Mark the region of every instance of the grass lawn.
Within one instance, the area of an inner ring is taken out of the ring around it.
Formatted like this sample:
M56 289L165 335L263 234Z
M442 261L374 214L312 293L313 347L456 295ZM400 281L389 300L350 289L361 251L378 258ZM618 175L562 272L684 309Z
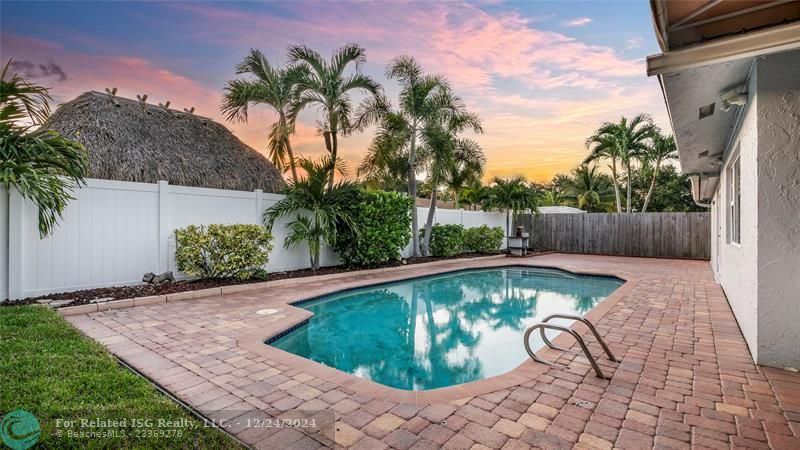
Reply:
M188 412L162 394L146 380L119 366L114 358L99 344L84 336L50 308L34 306L0 307L0 417L15 409L26 410L38 419L42 429L37 448L239 448L242 446L218 429L205 427ZM116 433L114 437L66 437L69 429L75 431ZM91 425L81 426L80 419L98 419L127 420L122 424ZM133 426L133 419L151 420L151 427ZM57 419L78 421L68 429L64 422L58 423ZM173 420L173 424L159 424L158 419ZM183 426L172 425L179 421Z

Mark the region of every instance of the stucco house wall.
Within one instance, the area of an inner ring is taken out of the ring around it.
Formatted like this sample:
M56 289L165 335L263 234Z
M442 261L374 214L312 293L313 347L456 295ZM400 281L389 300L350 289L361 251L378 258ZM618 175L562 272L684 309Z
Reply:
M716 235L712 242L712 266L732 308L755 361L767 366L800 368L800 50L758 58L748 82L748 101L728 153L724 156L720 180L712 208ZM729 223L728 210L730 203L728 170L737 158L741 156L741 238L739 244L728 242Z
M757 359L757 331L757 285L758 279L757 258L758 225L757 216L757 179L756 166L758 146L757 125L757 106L759 101L757 93L757 70L752 70L748 85L748 101L743 110L739 128L735 133L730 150L724 157L720 178L714 203L713 215L719 222L718 235L714 255L718 260L713 261L713 267L717 268L717 277L737 318L741 330L749 346L754 359ZM728 211L730 203L728 170L733 164L737 157L741 158L741 234L740 243L728 242L730 220Z
M762 57L757 63L758 77L758 155L757 159L758 205L758 362L767 366L800 368L800 50Z

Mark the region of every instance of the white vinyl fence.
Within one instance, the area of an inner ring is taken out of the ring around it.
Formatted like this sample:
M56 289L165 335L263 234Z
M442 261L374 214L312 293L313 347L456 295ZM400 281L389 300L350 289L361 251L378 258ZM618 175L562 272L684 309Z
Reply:
M39 239L37 209L14 191L10 193L0 189L0 299L9 298L14 299L89 288L138 284L145 272L176 271L174 259L175 245L174 230L190 225L204 225L216 223L261 223L262 212L283 197L277 194L175 186L162 182L155 184L89 179L85 187L76 192L55 232L44 239ZM270 271L282 271L309 267L308 249L304 246L288 249L282 247L286 232L283 222L277 222L273 230L274 244L266 269ZM505 215L501 213L436 209L435 222L446 224L462 224L466 227L485 225L505 227ZM323 266L337 265L339 261L332 249L324 247L320 261ZM421 227L424 223L429 208L418 208ZM410 244L403 252L403 256L411 256Z

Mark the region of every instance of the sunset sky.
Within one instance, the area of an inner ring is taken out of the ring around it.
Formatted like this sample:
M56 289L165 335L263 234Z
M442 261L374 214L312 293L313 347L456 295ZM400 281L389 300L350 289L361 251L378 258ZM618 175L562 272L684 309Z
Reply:
M306 1L186 3L81 2L3 2L0 8L1 52L4 62L11 58L18 62L17 72L51 88L57 103L67 101L85 91L117 87L120 95L131 98L146 92L150 104L170 100L173 108L196 107L195 113L223 121L218 110L225 81L234 77L234 66L252 47L262 49L274 63L284 63L288 44L306 44L325 55L351 41L366 47L368 60L361 70L383 83L389 98L396 98L397 85L382 75L389 59L403 54L415 57L427 71L448 76L454 89L484 121L485 134L477 137L488 157L487 176L523 174L540 181L570 170L585 156L584 140L601 122L640 112L650 113L662 128L668 129L667 117L657 80L645 76L644 56L658 52L647 1L607 1L511 2L490 0L471 2L404 2ZM274 118L268 107L256 107L247 124L226 123L242 140L260 151L266 151L266 127ZM323 140L316 132L316 110L303 113L293 142L296 150L312 158L324 152ZM340 141L340 153L354 169L373 135L370 130Z

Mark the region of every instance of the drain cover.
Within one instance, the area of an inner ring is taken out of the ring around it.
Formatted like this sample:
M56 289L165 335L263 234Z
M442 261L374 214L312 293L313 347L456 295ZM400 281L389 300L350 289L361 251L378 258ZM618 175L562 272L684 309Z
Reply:
M276 313L280 311L279 309L264 309L257 311L256 314L263 315L271 315Z

